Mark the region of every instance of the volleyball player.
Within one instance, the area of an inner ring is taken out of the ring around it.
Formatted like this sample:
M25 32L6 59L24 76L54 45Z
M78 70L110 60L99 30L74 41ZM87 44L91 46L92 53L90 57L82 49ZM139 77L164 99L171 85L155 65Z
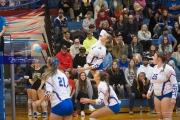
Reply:
M68 80L65 74L61 72L58 68L59 62L59 60L54 59L50 59L49 63L50 67L43 75L42 80L45 80L46 82L46 89L45 96L40 99L41 100L36 101L37 106L38 105L42 103L44 101L48 99L50 99L52 109L51 112L50 116L50 120L70 120L73 113L73 107L72 102L70 98L70 89L68 84Z
M81 103L86 104L88 103L93 104L97 104L99 105L103 103L105 104L105 106L95 111L91 114L89 119L92 120L98 120L100 118L105 117L110 115L114 115L118 113L119 113L120 109L120 103L118 99L116 94L113 89L109 84L108 80L108 76L106 73L105 75L103 71L96 71L94 75L94 80L96 83L98 87L98 99L93 100L86 98L81 98Z
M158 114L159 120L171 120L172 118L172 114L176 100L178 90L178 86L174 69L166 63L166 57L165 53L161 52L156 52L153 59L154 64L158 64L155 66L154 66L152 79L151 82L147 96L149 99L153 91L155 95L154 100L156 111Z

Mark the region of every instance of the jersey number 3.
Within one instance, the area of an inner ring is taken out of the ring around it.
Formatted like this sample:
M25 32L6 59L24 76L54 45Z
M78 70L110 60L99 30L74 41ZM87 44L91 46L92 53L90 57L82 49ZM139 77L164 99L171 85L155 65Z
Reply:
M67 87L69 85L66 85L64 78L58 77L59 82L59 86L63 87Z

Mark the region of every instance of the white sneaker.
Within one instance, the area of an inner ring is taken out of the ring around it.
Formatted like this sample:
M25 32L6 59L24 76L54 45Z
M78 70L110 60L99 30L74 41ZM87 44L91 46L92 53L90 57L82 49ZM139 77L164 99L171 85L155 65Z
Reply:
M89 109L91 112L95 110L97 110L91 105L89 105Z
M85 115L84 111L81 111L81 116L85 116Z
M30 109L28 112L28 116L32 116L32 111Z

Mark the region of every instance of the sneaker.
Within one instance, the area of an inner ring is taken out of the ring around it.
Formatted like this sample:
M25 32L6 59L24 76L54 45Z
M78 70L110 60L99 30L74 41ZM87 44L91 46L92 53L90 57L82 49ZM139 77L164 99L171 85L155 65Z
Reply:
M30 109L28 112L28 116L31 116L32 115L32 111Z
M95 110L97 110L91 105L89 105L89 109L91 112Z
M74 117L78 117L78 115L76 111L74 111L73 116Z
M85 115L84 111L81 111L81 116L85 116Z
M156 111L154 110L150 110L149 113L152 114L156 114Z
M37 116L37 112L34 112L33 115L34 118L37 118L38 114Z
M129 115L133 115L133 111L129 111Z
M47 112L43 112L43 113L42 117L45 118L47 117Z

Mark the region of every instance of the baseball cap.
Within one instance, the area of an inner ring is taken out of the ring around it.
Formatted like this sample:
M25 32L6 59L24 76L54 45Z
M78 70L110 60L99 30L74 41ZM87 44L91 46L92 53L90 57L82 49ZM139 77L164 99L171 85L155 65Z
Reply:
M67 24L62 24L62 27L68 27Z
M62 45L61 49L67 49L67 46L66 45Z

